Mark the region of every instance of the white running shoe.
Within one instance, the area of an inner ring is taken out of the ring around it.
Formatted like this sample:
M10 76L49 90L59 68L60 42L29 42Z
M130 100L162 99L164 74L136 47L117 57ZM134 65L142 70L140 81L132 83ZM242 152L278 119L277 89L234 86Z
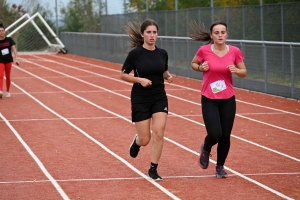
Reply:
M6 92L6 97L8 98L12 97L11 96L10 92Z
M0 91L0 99L2 99L3 93L4 92Z

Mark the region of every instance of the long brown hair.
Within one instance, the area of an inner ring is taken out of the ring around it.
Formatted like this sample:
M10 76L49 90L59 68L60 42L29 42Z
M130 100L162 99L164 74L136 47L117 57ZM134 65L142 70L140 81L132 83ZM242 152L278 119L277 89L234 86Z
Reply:
M214 22L211 26L210 28L210 32L207 31L203 22L202 24L201 22L200 27L195 20L191 20L190 25L191 32L192 32L189 37L193 40L198 41L207 41L208 45L209 43L213 43L213 41L210 36L213 30L213 27L217 25L224 25L226 28L227 31L227 24L221 21Z
M5 28L2 22L0 22L0 28L6 29Z
M134 21L130 22L128 22L128 25L124 27L126 32L129 36L130 40L129 47L129 49L133 49L138 47L139 46L143 45L144 41L143 37L140 35L143 34L147 27L152 25L156 26L157 30L159 29L157 24L154 20L150 19L147 19L142 23Z

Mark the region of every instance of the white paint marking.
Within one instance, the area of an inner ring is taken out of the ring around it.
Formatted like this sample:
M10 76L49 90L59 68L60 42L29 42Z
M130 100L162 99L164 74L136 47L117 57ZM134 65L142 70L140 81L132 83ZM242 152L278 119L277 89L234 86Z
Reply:
M300 114L295 113L282 110L266 106L264 106L257 104L252 103L240 100L235 100L238 102L246 104L251 105L258 107L264 108L277 111L282 112L293 115L300 116ZM67 58L60 57L60 58L71 61L83 64L84 65L88 65L97 68L106 69L104 70L112 71L120 73L120 70L116 70L105 67L92 64L83 62L81 61L77 61ZM177 87L182 88L199 93L200 95L201 90L194 89L192 88L179 85L172 83L172 86L176 86ZM234 88L237 89L241 90L250 91L248 90L238 88ZM274 96L274 95L263 94L263 95L270 96ZM50 56L54 57L53 55ZM280 96L275 96L277 97L279 97ZM58 63L61 64L63 63ZM76 69L79 70L81 69ZM254 92L256 91L251 91ZM105 76L104 78L106 78ZM126 82L125 83L126 85Z
M13 85L31 98L39 104L44 108L64 121L89 139L95 143L107 152L113 156L127 166L133 171L140 175L142 177L147 180L159 189L164 193L173 199L174 199L178 200L179 198L175 195L162 186L151 179L136 168L124 159L109 149L97 140L75 125L68 120L51 109L20 87L14 83L12 82ZM85 102L90 104L113 115L118 117L126 121L131 123L131 121L124 117L120 115L106 109L79 96L64 89L54 84L35 75L20 68L19 67L20 70L25 72L49 84L59 89L64 91L69 94L84 101Z
M2 114L1 112L0 114L0 118L4 119L3 120L10 129L12 131L19 141L27 151L37 164L41 170L50 181L55 188L59 193L63 199L68 200L69 200L69 198L66 193L65 193L57 182L51 175L47 170L43 164L30 148L18 133L14 128Z
M27 73L41 80L70 94L86 102L110 113L128 121L128 120L117 114L103 108L69 91L65 90L65 89L39 77L18 67L18 69ZM259 186L283 198L287 199L291 199L291 198L261 183L243 175L227 167L224 168L229 171ZM200 154L192 150L187 148L184 146L168 138L164 137L166 140L184 149L197 155L199 155ZM129 98L128 97L111 91L105 88L104 87L105 91L110 91L110 92L122 97L127 98ZM47 68L41 65L35 63L31 63L33 64L41 67L47 69ZM90 138L91 136L84 132L86 136L86 137ZM128 161L125 161L127 166L130 165L130 166L132 165L126 162ZM137 172L141 173L141 176L145 176L144 174L139 171ZM119 159L123 159L117 155L115 156ZM216 162L210 159L210 161L216 164ZM107 149L104 145L102 148L106 150ZM99 143L102 145L101 143L96 140L95 143ZM79 81L84 82L86 81L83 81L79 79ZM87 82L87 84L91 85L92 84ZM73 76L66 75L66 76L71 77ZM81 131L82 130L78 128L78 130L80 130ZM77 80L77 79L73 77L73 78ZM99 87L101 86L97 86L95 87ZM40 104L42 104L41 101Z

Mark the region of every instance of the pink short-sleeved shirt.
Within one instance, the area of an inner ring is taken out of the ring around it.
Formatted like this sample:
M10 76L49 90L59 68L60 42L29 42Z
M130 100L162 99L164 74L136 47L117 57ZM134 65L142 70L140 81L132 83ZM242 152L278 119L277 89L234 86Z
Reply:
M203 82L202 87L201 94L208 98L213 99L227 99L231 97L235 94L233 86L232 74L227 67L229 65L235 65L243 61L244 57L240 49L232 45L228 45L229 50L225 56L220 57L213 52L211 48L211 43L200 47L196 54L197 59L202 63L207 61L209 66L209 70L204 72L203 73Z

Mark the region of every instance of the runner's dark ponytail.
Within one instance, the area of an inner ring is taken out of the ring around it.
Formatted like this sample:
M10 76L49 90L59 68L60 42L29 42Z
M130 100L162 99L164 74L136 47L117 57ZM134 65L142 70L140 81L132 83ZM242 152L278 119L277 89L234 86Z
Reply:
M140 32L139 31L141 24L138 22L134 21L132 22L128 22L128 24L129 25L125 26L125 30L129 36L130 40L129 45L129 49L133 49L139 47L137 46L143 45L144 42Z
M200 27L195 20L191 20L190 25L191 33L189 37L193 40L196 41L200 41L210 43L212 43L212 38L211 40L210 34L206 29L204 23L202 23L201 22Z
M125 26L125 30L129 36L130 40L129 47L131 49L137 48L139 46L143 45L144 41L144 40L141 34L143 34L147 27L152 25L156 26L157 30L159 29L157 24L154 20L150 19L146 19L143 23L137 22L135 21L129 22L127 26Z
M196 41L201 41L209 43L213 43L213 41L210 36L211 33L212 35L213 27L217 25L222 25L226 27L226 32L227 30L227 24L221 21L217 21L211 25L210 30L210 32L207 31L203 22L199 26L195 20L191 20L190 25L191 33L189 37L193 40Z

